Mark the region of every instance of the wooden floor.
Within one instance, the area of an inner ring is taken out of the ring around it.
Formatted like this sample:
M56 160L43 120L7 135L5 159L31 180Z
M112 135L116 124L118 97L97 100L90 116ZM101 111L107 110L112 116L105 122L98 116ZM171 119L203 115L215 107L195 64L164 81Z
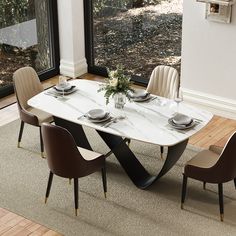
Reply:
M214 116L207 126L205 127L199 132L190 138L189 143L193 145L198 147L207 148L213 144L223 147L229 137L236 129L236 120L233 120L218 116ZM53 235L57 236L61 235L43 226L15 214L4 209L0 208L0 235L6 235L13 236L11 235L22 236L26 235L37 236L43 235L45 236L49 236ZM10 122L18 118L18 114L17 107L15 103L15 97L16 96L12 95L0 100L0 126ZM56 84L58 80L58 76L53 78L42 83L46 89L47 88ZM95 80L102 80L102 77L89 74L85 74L80 78ZM8 105L12 103L12 105Z

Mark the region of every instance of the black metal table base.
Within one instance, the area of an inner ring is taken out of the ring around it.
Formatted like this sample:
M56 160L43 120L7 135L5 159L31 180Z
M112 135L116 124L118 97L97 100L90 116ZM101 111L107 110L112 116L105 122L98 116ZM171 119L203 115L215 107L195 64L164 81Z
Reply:
M168 152L166 158L160 171L157 175L150 175L144 167L139 161L134 154L123 140L121 137L106 133L105 132L97 131L102 138L108 146L112 151L123 168L129 177L136 186L141 189L144 189L153 184L157 180L167 173L174 165L178 161L185 149L189 140L187 139L182 142L168 148Z
M144 167L139 161L121 137L100 131L97 131L98 133L108 146L114 154L121 165L129 177L136 186L141 189L144 189L153 184L157 180L167 173L174 165L178 161L185 149L188 143L188 139L184 140L184 141L173 146L168 147L168 152L166 158L160 171L157 175L150 175ZM77 124L55 117L54 116L54 120L56 124L66 128L71 132L76 141L77 145L91 150L91 147L88 141L83 129L81 125Z

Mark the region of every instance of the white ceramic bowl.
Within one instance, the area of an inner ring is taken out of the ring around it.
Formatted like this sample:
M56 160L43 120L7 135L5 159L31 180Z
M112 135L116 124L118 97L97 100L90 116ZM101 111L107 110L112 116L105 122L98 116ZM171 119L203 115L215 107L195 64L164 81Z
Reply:
M107 113L102 109L93 109L89 111L88 112L87 114L89 118L94 119L101 119L105 117Z
M73 86L69 83L65 83L67 84L63 86L58 84L55 86L57 90L67 90L71 88Z
M143 98L147 96L149 94L145 91L147 90L135 90L131 95L132 98Z
M186 115L179 113L177 113L172 119L173 122L178 125L186 125L190 124L193 120L192 118Z

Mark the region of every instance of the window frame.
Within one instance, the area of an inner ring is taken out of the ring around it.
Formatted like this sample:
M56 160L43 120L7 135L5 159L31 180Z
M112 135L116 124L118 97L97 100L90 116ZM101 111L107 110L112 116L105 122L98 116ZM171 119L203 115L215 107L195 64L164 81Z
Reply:
M49 23L48 21L49 27L49 35L50 41L51 57L53 66L50 68L39 73L38 74L40 81L43 81L59 74L60 53L59 48L59 40L58 19L57 0L47 0L48 2L49 16ZM13 85L9 85L0 89L0 98L2 98L15 92L14 91Z

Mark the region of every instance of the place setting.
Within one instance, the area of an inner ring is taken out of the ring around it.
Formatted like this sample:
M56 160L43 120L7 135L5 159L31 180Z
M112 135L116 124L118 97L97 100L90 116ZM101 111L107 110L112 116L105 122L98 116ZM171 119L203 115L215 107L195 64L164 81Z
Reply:
M192 128L201 122L202 121L193 118L184 114L180 113L175 113L174 116L168 119L168 123L171 127L172 128L179 130L187 130Z
M130 92L129 95L129 97L132 101L137 102L149 102L154 100L158 98L154 96L153 96L145 90L137 89L138 90L134 90L134 92Z
M93 123L98 124L105 128L109 126L113 123L117 123L120 120L125 119L125 116L112 116L110 112L106 110L100 109L91 109L86 113L78 117L77 120L84 118L90 122Z
M44 94L51 96L52 96L56 98L64 98L65 95L68 95L73 93L78 90L76 86L71 84L67 81L68 79L67 77L63 76L59 76L58 84L56 85L51 89Z

